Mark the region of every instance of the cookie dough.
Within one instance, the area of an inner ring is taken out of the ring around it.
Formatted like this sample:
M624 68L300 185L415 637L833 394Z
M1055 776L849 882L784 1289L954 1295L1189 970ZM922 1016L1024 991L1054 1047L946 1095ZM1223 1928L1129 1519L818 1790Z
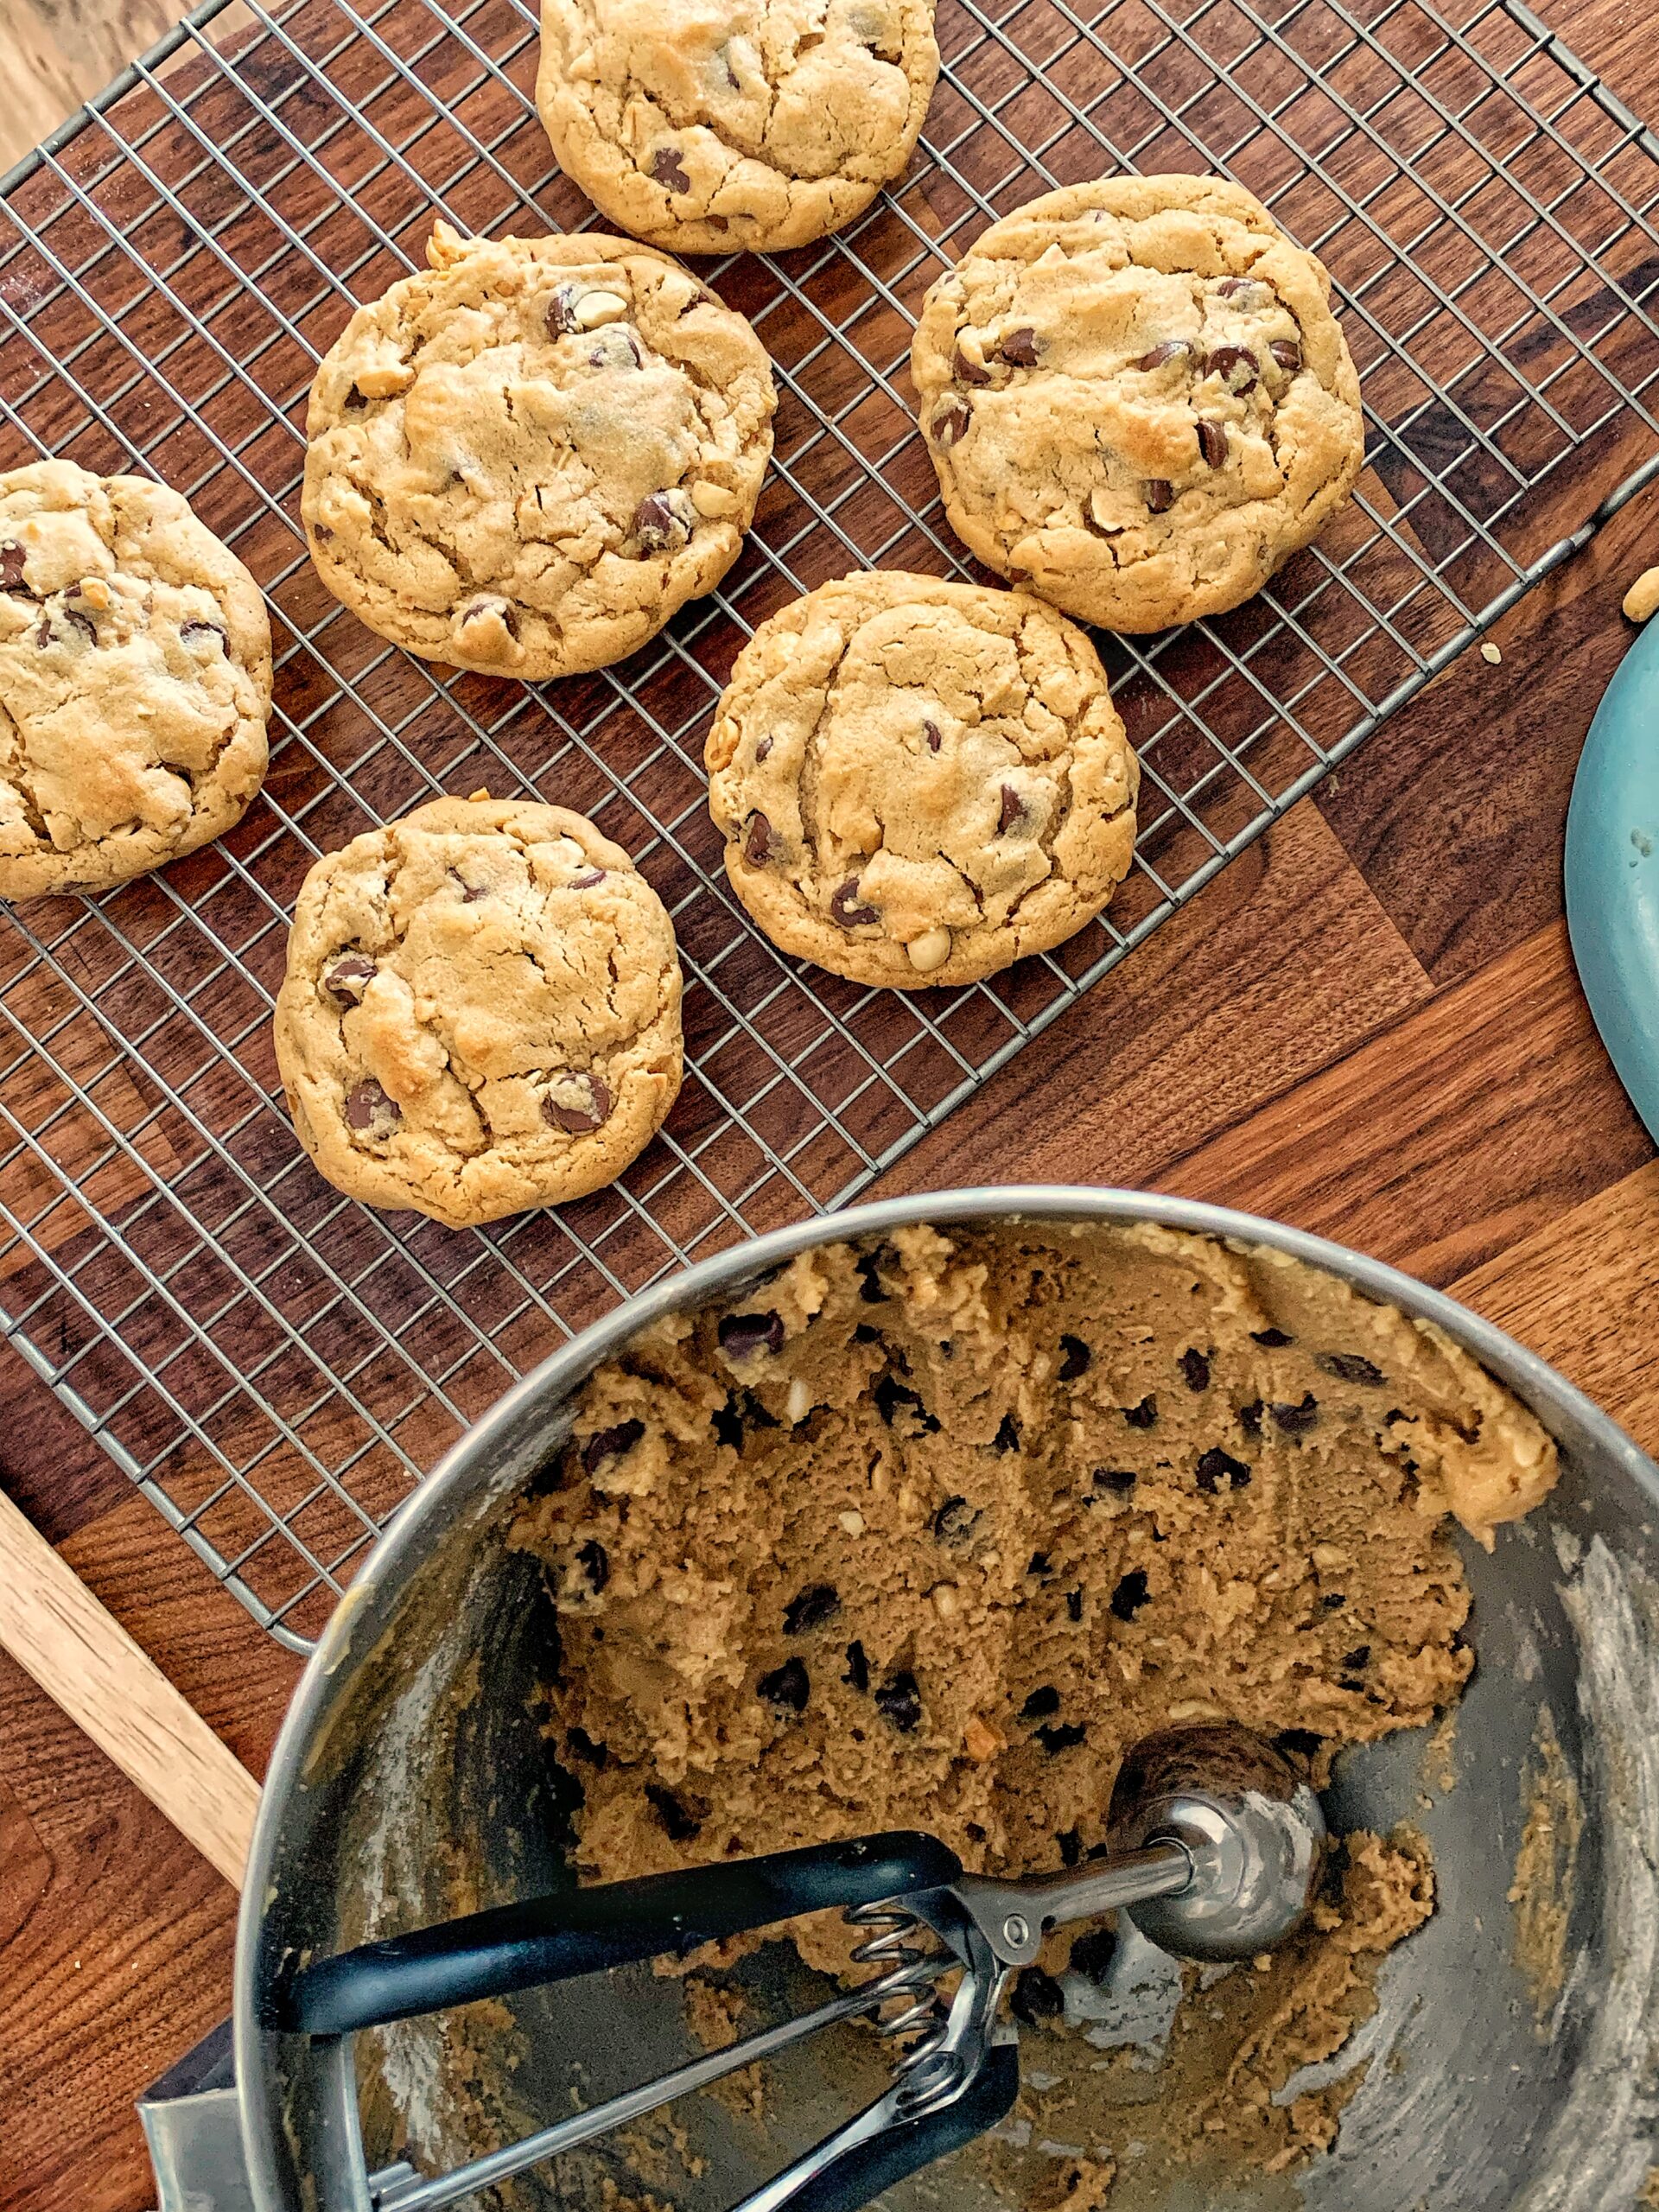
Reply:
M308 1155L336 1187L376 1207L416 1210L455 1229L575 1198L614 1179L649 1141L671 1107L682 1076L681 978L671 924L661 903L626 855L582 817L558 807L477 797L435 801L318 861L300 893L275 1020L276 1053L295 1128Z
M380 634L416 653L472 670L538 680L608 665L646 643L686 601L710 591L731 565L753 518L771 448L775 394L768 359L749 324L661 254L597 232L533 238L467 239L440 221L427 249L430 271L406 277L357 313L321 364L310 396L302 510L313 557L327 588Z
M910 162L939 69L932 0L543 0L543 37L537 100L558 162L608 218L654 245L693 253L785 250L813 241L853 220Z
M1249 193L1215 177L1123 176L1059 189L993 226L927 294L911 353L920 419L951 525L979 559L1080 618L1120 632L1145 632L1233 607L1261 588L1284 560L1308 543L1349 494L1364 459L1357 372L1329 304L1330 281L1317 258L1293 244Z
M580 1865L604 1879L863 1832L915 1826L942 1836L974 1869L1028 1872L1073 1863L1103 1839L1108 1796L1124 1748L1167 1722L1225 1715L1277 1739L1324 1775L1331 1750L1426 1722L1466 1681L1468 1590L1447 1517L1482 1538L1543 1497L1557 1474L1554 1446L1535 1419L1447 1338L1292 1262L1155 1228L905 1230L877 1245L836 1244L798 1258L728 1309L658 1323L589 1380L548 1489L523 1510L519 1540L542 1555L560 1618L563 1669L550 1692L556 1753L586 1794L575 1821ZM815 1964L843 1965L845 1929L810 1922L799 1939Z
M96 476L66 461L48 461L0 476L0 895L9 899L109 888L196 849L233 825L258 791L265 772L271 676L270 630L263 595L247 570L198 519L182 496L146 478Z
M1028 595L894 572L861 572L822 587L765 622L740 655L707 742L711 814L725 839L728 878L758 924L779 947L857 982L903 988L966 983L1064 941L1103 909L1132 860L1139 770L1094 648L1083 632Z

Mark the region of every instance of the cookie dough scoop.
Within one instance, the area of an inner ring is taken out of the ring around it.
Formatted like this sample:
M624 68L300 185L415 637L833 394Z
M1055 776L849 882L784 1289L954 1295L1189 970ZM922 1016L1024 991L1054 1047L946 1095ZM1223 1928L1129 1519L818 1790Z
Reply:
M887 2092L734 2209L734 2212L848 2212L1001 2121L1019 2091L1017 2031L1001 2014L1011 1976L1033 1961L1050 1931L1116 1910L1128 1912L1147 1939L1179 1956L1208 1962L1249 1958L1285 1941L1302 1925L1319 1884L1326 1827L1312 1789L1280 1756L1244 1728L1220 1723L1161 1731L1130 1751L1112 1795L1109 1854L1084 1867L1020 1881L967 1874L947 1847L924 1834L895 1832L601 1885L495 1909L308 1965L276 1996L268 2027L317 2038L346 2038L361 2030L666 1954L683 1957L703 1944L832 1907L868 1936L853 1956L873 1977L796 2019L766 2029L444 2175L370 2193L394 2212L430 2212L593 2140L836 2023L864 2016L899 2050Z

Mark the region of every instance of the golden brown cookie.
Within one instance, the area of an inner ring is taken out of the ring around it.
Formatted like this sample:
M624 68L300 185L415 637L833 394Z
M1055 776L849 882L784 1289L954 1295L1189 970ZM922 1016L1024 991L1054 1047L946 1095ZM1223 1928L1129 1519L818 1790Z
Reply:
M692 253L784 250L812 241L849 223L909 162L938 73L933 0L543 0L543 40L537 97L558 162L611 220L658 247Z
M321 364L310 396L302 512L313 556L327 587L377 632L414 652L467 668L538 680L613 664L650 639L684 601L710 590L733 563L753 516L771 451L775 393L767 357L750 326L672 262L645 247L594 232L536 238L466 239L439 222L428 248L431 270L403 279L356 315Z
M739 656L706 745L711 813L724 837L727 874L751 915L778 946L857 982L904 988L967 983L1069 938L1103 908L1132 860L1138 770L1096 652L1084 632L1029 595L897 572L855 572L794 602L763 624Z
M1363 431L1356 371L1329 303L1330 281L1317 258L1292 243L1250 194L1216 177L1122 176L1059 189L992 226L928 293L912 347L919 414L950 524L977 557L1081 619L1127 632L1148 632L1233 607L1258 590L1346 499L1363 462Z
M624 852L582 817L558 807L479 798L437 800L318 861L301 888L275 1020L276 1052L296 1134L321 1173L339 1188L377 1207L416 1210L455 1228L575 1198L614 1179L649 1141L671 1107L681 1078L680 974L672 927L660 901Z
M198 519L182 496L145 478L93 476L67 461L48 461L0 476L0 897L106 889L194 850L234 824L258 791L265 771L271 675L270 630L264 598L248 571Z

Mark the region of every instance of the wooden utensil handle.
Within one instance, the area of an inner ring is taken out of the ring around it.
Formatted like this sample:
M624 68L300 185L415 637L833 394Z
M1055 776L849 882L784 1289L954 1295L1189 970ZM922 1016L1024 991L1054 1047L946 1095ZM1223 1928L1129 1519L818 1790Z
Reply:
M0 1493L0 1643L223 1876L240 1887L260 1792L253 1777L14 1504Z

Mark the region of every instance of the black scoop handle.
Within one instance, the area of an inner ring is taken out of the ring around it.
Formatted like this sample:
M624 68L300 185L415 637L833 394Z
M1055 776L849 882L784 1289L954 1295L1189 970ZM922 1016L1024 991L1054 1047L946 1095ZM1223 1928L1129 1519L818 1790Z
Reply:
M705 1943L826 1908L849 1908L945 1886L962 1878L961 1862L944 1844L918 1832L893 1832L588 1888L493 1909L414 1933L371 1943L305 1967L271 1998L264 2024L281 2031L334 2037L667 1954L684 1955Z

